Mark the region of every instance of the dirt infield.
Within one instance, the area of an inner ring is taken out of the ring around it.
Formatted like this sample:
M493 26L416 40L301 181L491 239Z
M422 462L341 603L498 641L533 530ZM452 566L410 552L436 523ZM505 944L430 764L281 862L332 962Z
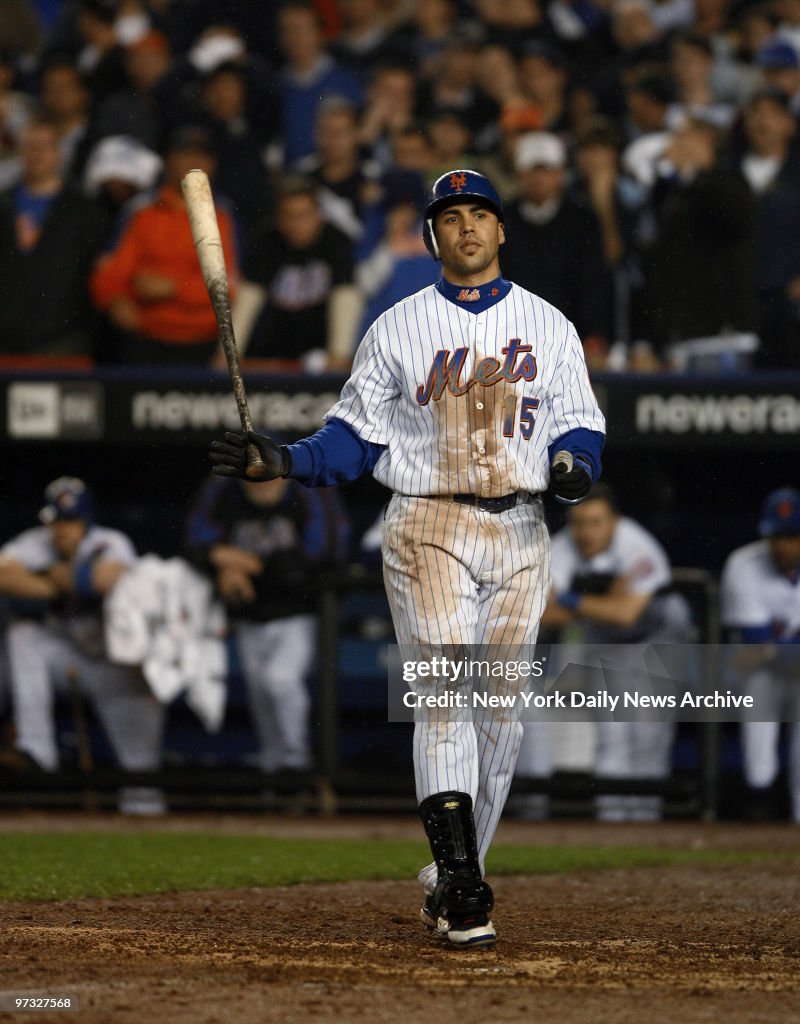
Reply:
M746 866L650 868L496 880L497 950L461 952L447 948L417 922L418 888L414 882L298 886L258 890L2 905L0 989L77 994L81 1007L76 1014L0 1015L0 1020L140 1024L162 1016L169 1024L346 1021L406 1022L555 1021L564 1024L720 1023L773 1024L800 1020L800 880L795 866L779 861ZM676 825L657 829L555 825L504 827L501 840L584 845L655 844L727 849L796 850L798 830ZM411 834L414 822L252 822L248 826L266 833ZM187 820L168 827L199 827ZM40 817L31 817L26 827L37 828ZM138 827L115 819L118 828Z

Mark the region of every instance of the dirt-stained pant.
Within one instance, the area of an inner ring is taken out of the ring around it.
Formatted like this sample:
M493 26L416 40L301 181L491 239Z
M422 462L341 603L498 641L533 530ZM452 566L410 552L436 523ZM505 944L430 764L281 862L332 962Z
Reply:
M533 648L549 585L549 539L539 498L495 514L443 499L394 495L387 509L382 536L384 578L398 643L411 653L459 649L467 656L486 650L512 660L518 651ZM519 720L480 707L469 714L417 714L414 737L414 759L417 799L451 789L471 794L482 867L511 786L522 730ZM507 683L506 692L517 694L526 688L527 678ZM427 890L435 884L435 868L420 873Z

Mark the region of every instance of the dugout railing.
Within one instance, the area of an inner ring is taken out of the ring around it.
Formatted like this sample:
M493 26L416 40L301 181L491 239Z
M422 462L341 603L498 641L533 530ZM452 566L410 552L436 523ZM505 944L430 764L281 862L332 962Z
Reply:
M176 809L300 810L333 813L338 809L368 811L416 809L410 751L411 726L389 726L386 711L387 676L378 654L393 639L381 576L377 570L355 563L321 580L318 592L318 647L313 692L315 770L300 778L266 777L252 765L188 759L166 764L161 771L145 776L123 772L100 761L88 767L79 758L57 774L15 779L5 773L0 781L0 803L10 806L81 806L87 809L114 808L116 791L122 786L153 785L164 789L169 805ZM547 793L556 813L574 815L590 814L592 798L600 792L664 796L670 814L715 819L718 809L720 767L720 733L718 724L692 725L690 739L697 751L697 771L679 773L660 783L603 780L602 788L589 773L557 772L548 779L515 779L512 793ZM718 592L715 579L702 569L678 568L673 571L673 588L686 597L692 608L704 677L716 681L720 668L715 655L720 634ZM354 712L362 729L369 723L375 736L373 750L355 761L343 755L343 727ZM348 661L342 656L348 646L347 631L367 618L384 623L383 637L362 643ZM85 729L85 708L73 698L66 710L75 734ZM369 656L376 662L357 690L353 679ZM398 747L393 756L386 756L392 738ZM408 738L404 750L397 740Z
M367 775L341 766L339 729L342 687L348 686L339 662L343 597L354 590L371 592L378 603L383 592L381 576L354 565L347 572L329 581L320 594L320 615L318 671L318 761L327 805L351 808L366 803L378 809L399 804L406 792L414 807L410 774L382 771L378 765ZM591 774L558 772L548 779L516 779L511 792L547 794L562 813L588 814L594 797L601 793L663 796L670 814L714 820L718 812L720 764L720 732L718 723L701 723L686 729L697 750L697 771L676 773L664 781L622 780L603 780L601 785ZM684 596L690 604L700 656L699 670L707 681L717 681L720 669L716 653L720 634L718 587L712 575L703 569L677 567L672 572L672 589Z

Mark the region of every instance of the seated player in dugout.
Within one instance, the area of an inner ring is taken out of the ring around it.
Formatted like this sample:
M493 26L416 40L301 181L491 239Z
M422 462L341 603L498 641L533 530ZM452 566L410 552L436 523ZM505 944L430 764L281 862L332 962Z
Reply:
M549 487L561 502L579 503L599 475L605 423L589 384L582 347L574 327L558 309L500 276L499 250L505 240L503 205L490 181L472 170L456 169L437 179L423 218L423 237L433 258L442 262L442 279L394 305L371 325L357 351L351 376L319 432L286 447L256 433L227 433L210 448L214 472L224 476L246 476L248 442L257 445L265 464L264 479L287 476L313 487L344 483L369 472L393 492L383 524L382 551L385 584L400 648L433 653L451 645L470 651L474 645L501 645L505 649L534 643L550 583L549 544L541 497ZM422 921L456 948L494 944L493 892L484 878L485 859L509 791L522 732L520 722L484 709L474 719L438 722L422 711L414 723L414 765L420 812L434 860L419 873L424 895ZM507 682L513 692L525 685Z
M743 773L750 794L743 813L750 819L769 819L781 815L780 766L781 721L787 721L788 742L787 773L792 821L800 825L800 489L784 487L770 493L765 499L758 524L759 539L733 551L724 564L721 582L722 621L735 644L732 655L744 690L754 695L762 720L741 722Z
M607 658L631 679L641 670L643 645L690 642L692 634L691 612L685 599L672 589L671 567L666 553L655 537L631 518L621 515L613 489L603 482L592 487L581 507L568 510L566 527L553 536L551 590L540 625L558 634L570 626L570 650L574 641L584 645L608 647ZM668 721L598 721L594 723L593 770L596 779L661 781L669 777L675 725ZM657 794L597 793L594 812L600 821L654 821L663 815L663 798ZM527 722L517 766L517 775L531 777L550 776L554 759L548 722ZM592 738L580 724L565 725L559 735L562 741L588 742ZM526 804L523 797L519 808L524 817Z
M130 772L153 773L160 767L164 710L150 690L138 666L111 664L106 651L102 613L104 598L136 561L136 550L125 533L97 524L92 493L85 481L72 477L61 477L48 484L38 523L0 546L0 593L10 598L10 621L5 635L15 734L14 746L0 753L0 770L20 775L35 772L56 772L61 765L54 706L56 693L69 693L73 684L92 703L120 766ZM164 813L165 806L162 792L149 786L129 786L119 792L119 807L122 812L136 814Z

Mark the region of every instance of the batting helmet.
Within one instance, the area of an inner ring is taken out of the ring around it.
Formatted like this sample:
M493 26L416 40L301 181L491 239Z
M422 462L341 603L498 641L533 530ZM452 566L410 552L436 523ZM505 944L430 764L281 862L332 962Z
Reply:
M759 533L763 538L778 535L800 535L800 491L790 487L785 487L777 490L768 495L764 503L758 527Z
M39 512L39 521L46 525L61 519L93 521L94 503L90 489L82 480L72 477L61 477L49 483L44 492L45 504Z
M491 209L502 223L504 219L501 199L488 178L477 172L467 169L458 169L442 174L433 185L431 196L424 214L423 237L427 249L436 260L441 259L433 228L433 222L438 212L446 206L461 201L480 200Z

